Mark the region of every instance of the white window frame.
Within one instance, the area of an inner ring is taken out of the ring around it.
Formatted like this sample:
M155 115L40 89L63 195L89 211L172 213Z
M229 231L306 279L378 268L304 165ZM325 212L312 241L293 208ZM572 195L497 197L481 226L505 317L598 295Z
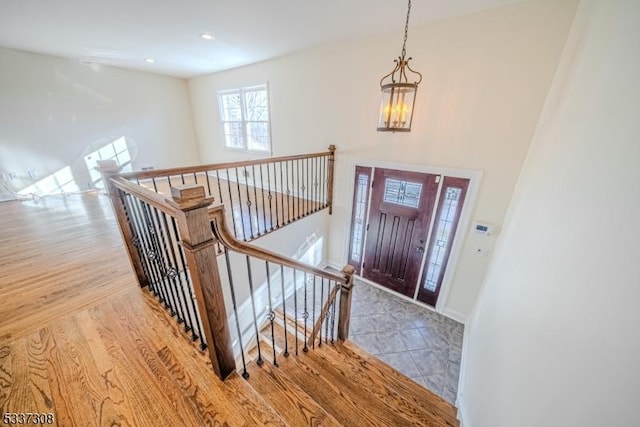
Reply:
M271 130L271 116L270 105L269 88L267 83L263 84L238 88L221 90L217 92L220 119L222 126L222 142L223 146L226 150L256 153L262 154L271 155L272 151ZM255 121L247 120L247 114L245 102L245 93L263 89L266 93L267 105L267 113L268 117L266 121L267 129L268 146L266 150L248 148L248 136L247 125ZM235 121L225 120L225 113L223 105L222 97L229 94L240 94L240 107L242 118L240 121ZM241 135L243 146L239 147L233 146L228 144L227 135L225 128L225 123L241 123L242 134Z

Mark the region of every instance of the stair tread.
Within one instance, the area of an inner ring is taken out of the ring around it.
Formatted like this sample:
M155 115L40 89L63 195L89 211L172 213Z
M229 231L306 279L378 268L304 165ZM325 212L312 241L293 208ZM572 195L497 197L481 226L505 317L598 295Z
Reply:
M229 389L239 406L237 411L250 421L248 425L288 426L281 414L276 411L270 403L266 401L260 393L250 385L238 374L234 372L223 382Z
M248 367L250 374L248 381L269 404L290 424L294 426L311 425L334 426L342 425L310 396L304 391L281 370L266 362L260 366L252 361Z
M337 420L343 425L402 426L411 425L430 425L412 423L375 399L371 399L371 395L367 390L347 387L343 383L349 379L330 375L321 367L314 366L310 361L308 354L303 354L298 357L291 356L281 363L281 369L293 381Z
M334 346L329 346L331 350L343 356L340 362L354 366L358 365L359 369L374 372L376 376L382 377L386 383L400 394L414 401L423 402L435 414L442 417L448 421L450 425L458 426L459 422L456 417L457 409L447 401L416 383L412 380L350 341L347 341L338 343Z
M349 394L357 404L376 416L385 425L409 425L432 426L453 425L440 416L432 413L419 402L411 402L387 385L384 377L376 376L371 371L358 370L352 370L352 366L343 364L340 356L330 351L330 346L325 346L322 350L308 353L300 358L302 362L310 366L324 377L338 385L343 392Z

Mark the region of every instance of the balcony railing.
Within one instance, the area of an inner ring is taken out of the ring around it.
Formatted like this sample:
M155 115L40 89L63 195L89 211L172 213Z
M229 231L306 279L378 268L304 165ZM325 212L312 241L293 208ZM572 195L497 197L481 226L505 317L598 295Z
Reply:
M328 207L330 214L332 209L334 160L335 146L330 146L327 152L271 158L249 161L213 164L178 168L145 171L120 174L121 177L158 193L170 196L172 187L187 185L200 185L204 187L207 197L213 197L215 205L224 205L236 238L246 241L252 240L299 219Z

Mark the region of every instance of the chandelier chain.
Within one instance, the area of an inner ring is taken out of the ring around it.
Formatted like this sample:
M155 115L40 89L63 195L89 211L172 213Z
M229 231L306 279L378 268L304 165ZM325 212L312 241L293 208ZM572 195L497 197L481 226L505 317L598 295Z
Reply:
M411 6L411 0L408 0L408 7L406 21L405 28L403 45L402 50L402 59L404 60L406 53L406 44L408 36L408 29L409 21Z

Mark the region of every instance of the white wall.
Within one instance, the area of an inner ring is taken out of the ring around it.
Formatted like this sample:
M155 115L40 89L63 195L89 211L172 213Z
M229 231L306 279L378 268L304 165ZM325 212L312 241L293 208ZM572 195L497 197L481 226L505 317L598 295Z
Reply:
M125 135L138 149L134 167L153 166L157 168L199 163L199 153L196 141L187 84L184 80L93 64L83 64L76 61L0 48L0 173L16 172L23 178L27 170L36 170L41 178L65 166L72 165L81 186L85 184L86 177L81 170L82 155L91 147L102 145ZM19 179L14 181L4 181L15 191L29 184L31 180Z
M633 0L582 0L559 69L512 201L504 230L477 305L467 327L461 383L462 407L466 427L558 426L567 427L640 426L640 331L640 264L639 260L640 164L640 84L640 2Z
M216 90L268 82L270 89L272 121L273 155L281 155L325 150L329 144L337 144L337 182L329 243L329 260L336 264L344 264L351 208L353 165L361 160L378 161L479 170L485 172L473 218L497 225L501 224L569 29L578 0L537 0L519 3L410 29L407 50L414 59L411 65L425 75L418 92L413 129L409 134L376 133L380 78L392 69L402 43L402 22L398 22L398 33L316 49L250 66L190 80L189 85L202 160L206 162L241 159L245 156L223 150L216 94ZM465 242L446 306L447 310L465 315L471 311L489 259L474 255L477 242L471 235Z

